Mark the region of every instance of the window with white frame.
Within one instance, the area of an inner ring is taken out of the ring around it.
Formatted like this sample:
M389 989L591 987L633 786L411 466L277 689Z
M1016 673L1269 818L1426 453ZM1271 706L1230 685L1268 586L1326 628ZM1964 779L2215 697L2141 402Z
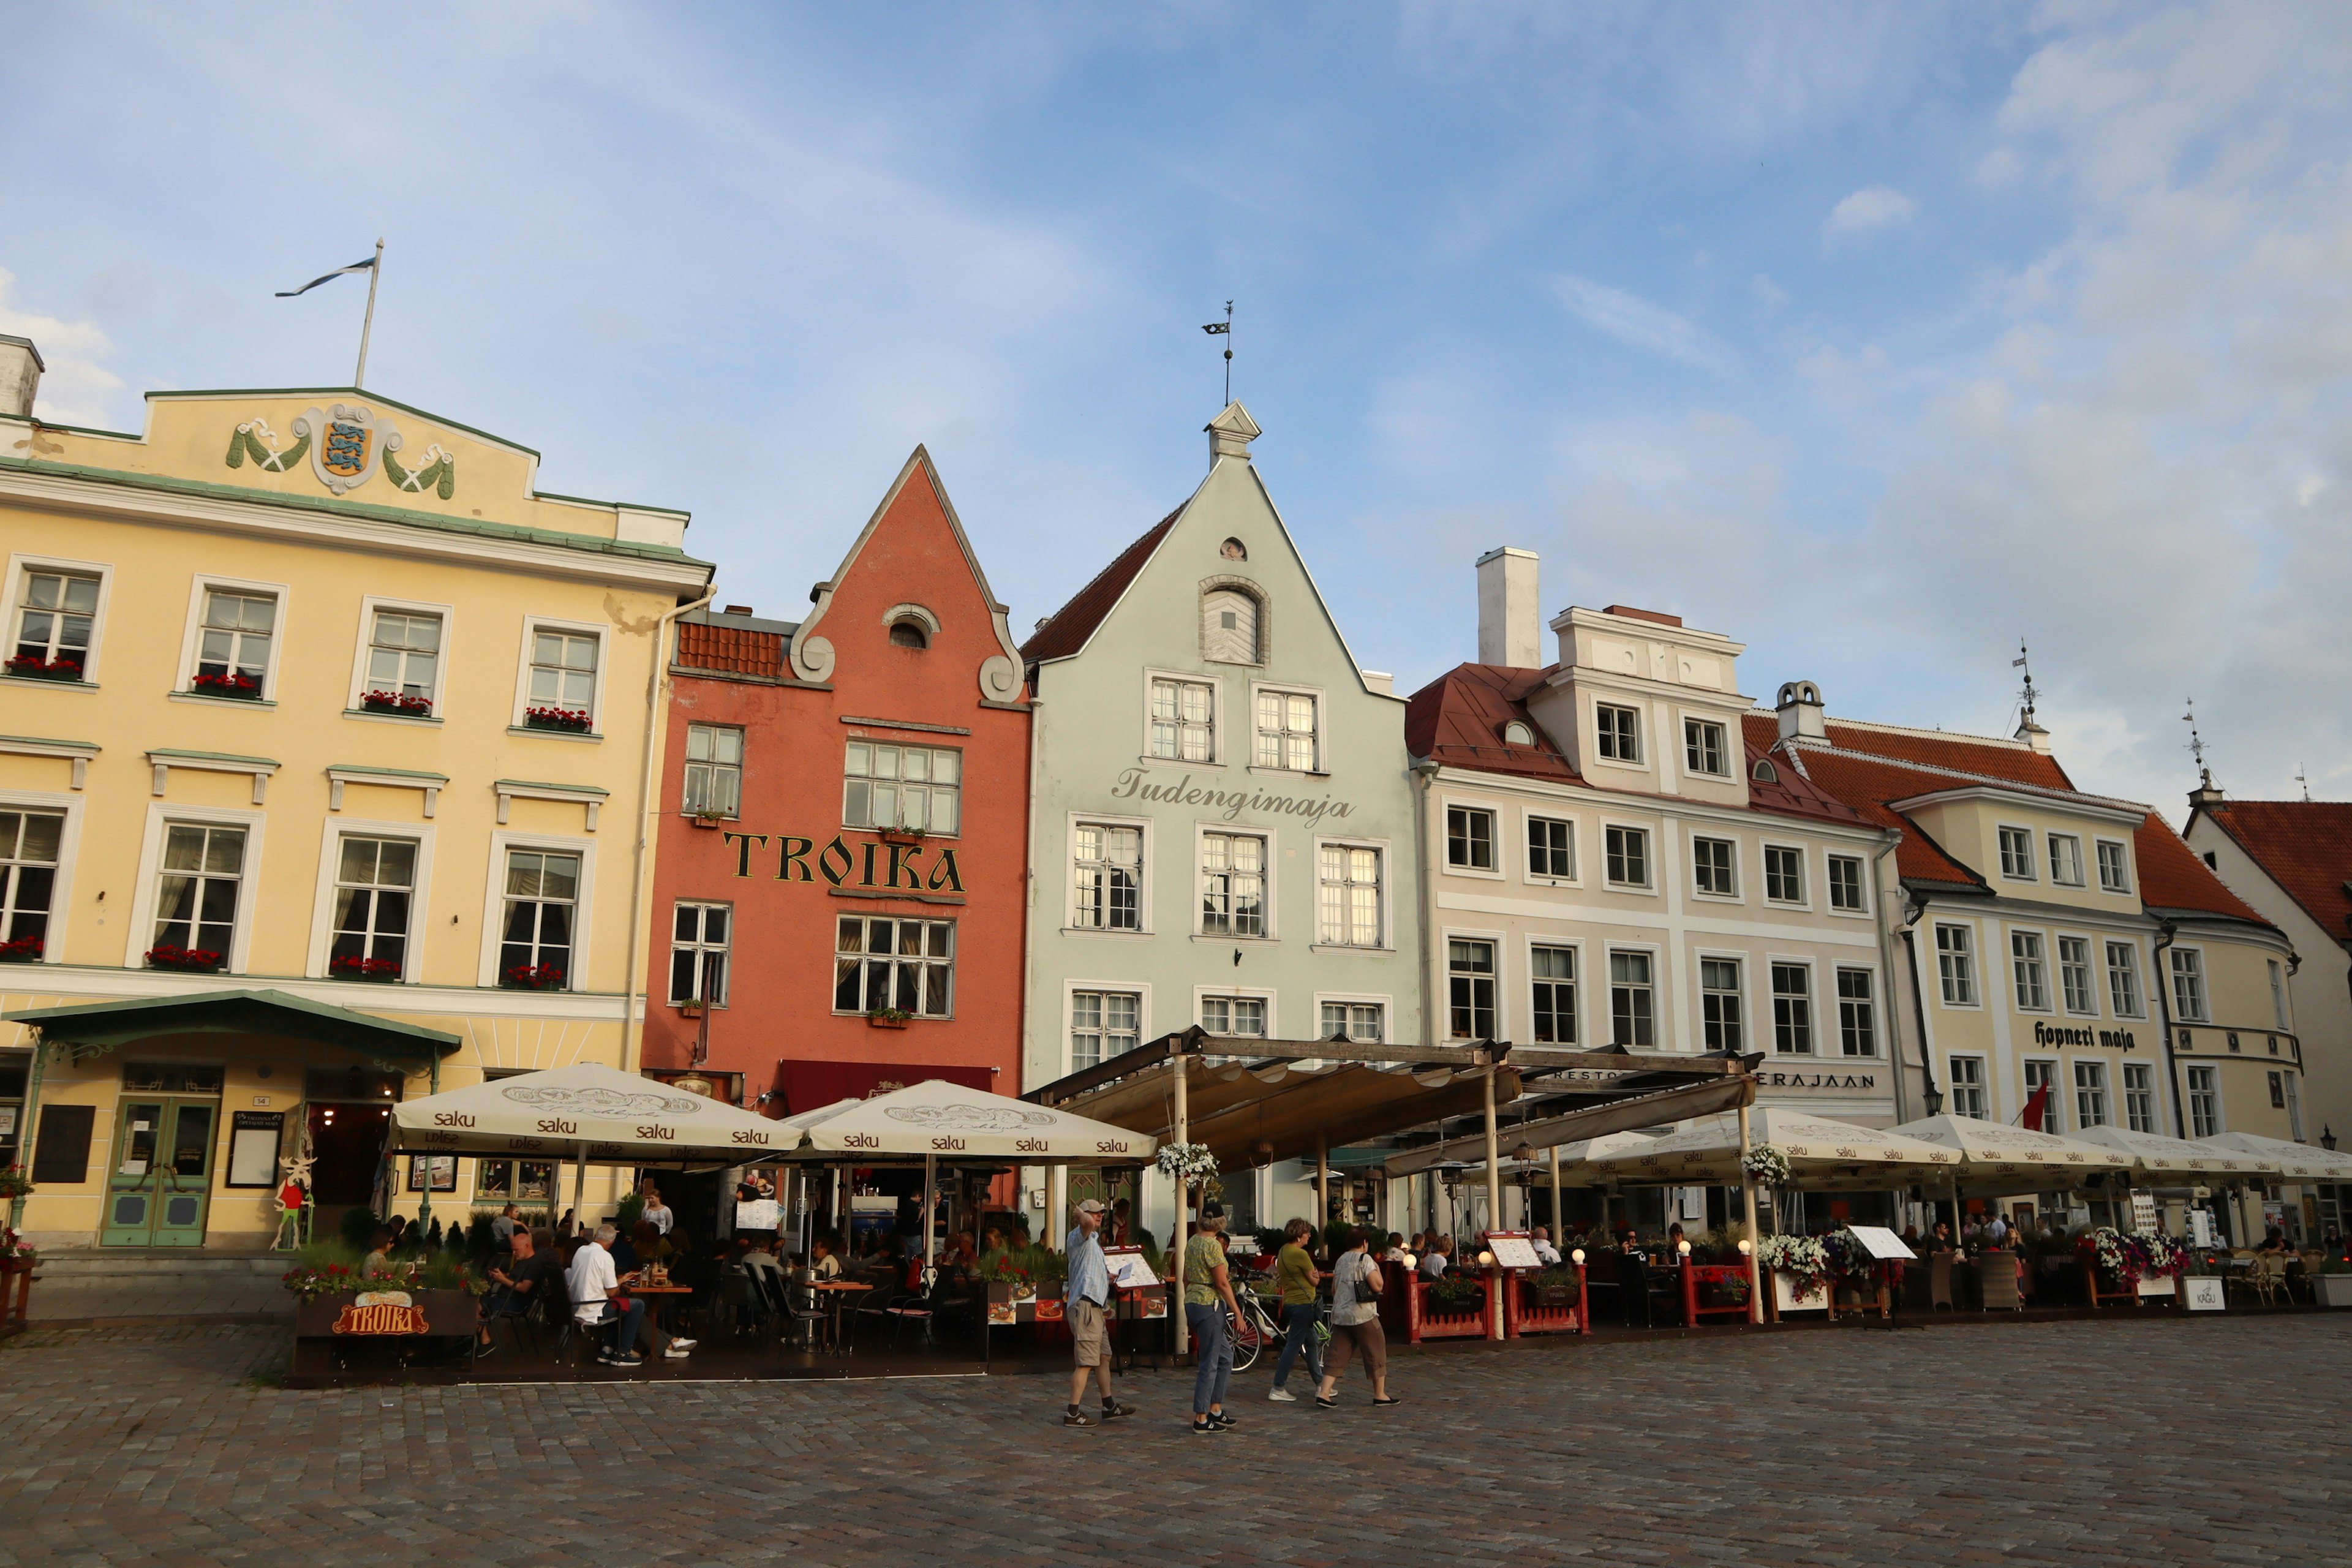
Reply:
M1267 1034L1266 1000L1257 995L1203 995L1200 1000L1201 1027L1215 1036L1264 1038Z
M2208 1021L2206 987L2201 951L2174 947L2168 952L2174 996L2174 1012L2180 1021L2192 1023Z
M1070 1066L1072 1071L1091 1068L1107 1059L1137 1048L1139 1044L1140 995L1133 992L1082 990L1072 993Z
M215 689L258 690L265 683L269 666L278 602L273 595L209 587L204 594L204 606L193 685L199 689Z
M736 817L740 812L745 731L738 726L703 723L688 723L682 796L683 810L691 816Z
M2050 1005L2046 964L2042 936L2035 932L2012 931L2011 941L2016 1004L2021 1010L2047 1011Z
M699 1002L714 1007L727 1005L731 932L731 905L721 903L679 900L674 910L669 1001L674 1005Z
M2146 1064L2126 1063L2122 1068L2123 1099L2127 1128L2133 1132L2158 1132L2152 1068Z
M2143 1016L2135 945L2129 942L2109 941L2104 944L2111 1009L2117 1017L2138 1017Z
M2210 1066L2192 1066L2186 1068L2188 1110L2189 1114L2189 1131L2191 1139L2205 1139L2218 1135L2223 1130L2222 1107L2218 1087L2218 1069Z
M1154 758L1200 763L1214 761L1214 689L1210 683L1154 677L1150 681L1150 752Z
M2271 1108L2284 1110L2286 1102L2284 1083L2284 1074L2278 1070L2271 1070L2267 1075Z
M1204 934L1254 938L1265 936L1266 841L1259 836L1211 833L1202 836L1201 897L1201 930Z
M1596 707L1598 753L1602 758L1627 763L1638 763L1641 759L1639 710L1632 708L1603 704Z
M1998 829L1998 843L2001 874L2008 879L2035 880L2032 830L2028 828L2002 826Z
M331 976L364 979L404 976L410 933L418 846L414 840L346 834L340 841L329 967Z
M1534 1037L1538 1044L1572 1045L1578 1040L1577 1008L1577 951L1571 948L1538 944L1531 949L1530 959Z
M837 918L834 1012L871 1014L892 1010L921 1017L945 1017L952 1015L955 922L842 915Z
M600 638L590 634L551 627L533 627L527 685L527 708L587 715L593 723Z
M1872 973L1866 970L1842 968L1836 973L1842 1055L1851 1058L1873 1058L1876 1057L1875 1004Z
M1086 930L1140 931L1141 830L1138 827L1080 823L1073 832L1073 925Z
M1450 939L1448 943L1449 1038L1484 1040L1496 1037L1496 960L1494 942L1472 939Z
M2110 1121L2106 1073L2105 1064L2094 1061L2077 1061L2073 1065L2077 1127L2085 1129L2106 1125Z
M1318 850L1319 903L1318 941L1325 945L1378 947L1381 937L1381 852L1373 847L1325 844Z
M1719 722L1686 718L1684 726L1686 770L1702 775L1728 776L1729 765L1725 726Z
M959 833L961 752L954 749L878 743L860 740L847 742L845 756L844 826L879 829L905 828L948 836Z
M213 953L225 965L231 952L238 917L247 837L243 827L180 823L168 825L159 876L152 946L157 949L175 948Z
M2053 833L2046 836L2052 884L2057 886L2076 888L2085 884L2081 839L2077 837Z
M1971 1056L1954 1056L1948 1058L1948 1078L1953 1115L1990 1121L1990 1113L1984 1058Z
M2056 1133L2063 1131L2063 1095L2058 1082L2059 1064L2054 1061L2026 1061L2023 1065L2024 1087L2029 1105L2038 1092L2043 1093L2042 1131Z
M1703 1036L1706 1049L1738 1052L1746 1049L1741 965L1737 959L1703 958L1700 962Z
M1643 829L1612 826L1605 829L1605 839L1607 880L1613 885L1640 888L1650 887L1649 853L1649 833Z
M1255 763L1258 767L1312 773L1318 766L1318 700L1311 694L1262 690L1256 694L1257 713Z
M1565 820L1530 816L1528 823L1528 870L1531 877L1572 879L1575 876L1573 824Z
M2276 1028L2285 1031L2291 1027L2284 969L2278 960L2268 960L2267 969Z
M1966 926L1939 924L1935 928L1941 999L1947 1006L1973 1006L1977 1005L1970 931Z
M499 968L501 979L510 984L546 989L569 989L575 938L581 859L578 854L510 848L507 858Z
M65 820L62 815L15 810L0 811L0 952L26 961L38 960L46 950Z
M1805 900L1803 852L1798 847L1766 846L1763 850L1766 898L1772 902L1800 904Z
M1655 1041L1654 965L1651 954L1641 952L1616 952L1609 954L1612 1044L1629 1047L1652 1046Z
M1732 840L1701 837L1693 841L1694 884L1696 893L1726 897L1736 896L1736 846Z
M1830 908L1833 910L1847 912L1866 912L1867 905L1864 885L1864 861L1859 858L1833 854L1827 857L1827 878Z
M1447 863L1450 868L1483 871L1496 870L1496 814L1488 809L1463 806L1446 807Z
M2126 846L2118 841L2100 840L2095 846L2101 889L2110 893L2127 894L2130 890Z
M1259 637L1260 606L1256 599L1249 594L1232 588L1220 588L1202 595L1202 657L1213 661L1244 664L1260 663L1261 648Z
M1814 1046L1809 968L1801 964L1774 963L1770 967L1776 1050L1788 1054L1813 1054Z
M431 700L436 696L443 634L443 620L438 615L411 610L378 608L373 615L363 692Z
M2065 1010L2074 1014L2095 1015L2097 1008L2093 981L2089 940L2078 937L2059 936L2056 940L2062 994Z
M100 581L96 575L29 569L22 574L8 669L10 673L38 675L68 666L81 679L90 655Z
M1318 1037L1327 1040L1342 1040L1357 1043L1379 1044L1385 1040L1385 1006L1380 1004L1327 1001L1320 1004L1320 1028Z

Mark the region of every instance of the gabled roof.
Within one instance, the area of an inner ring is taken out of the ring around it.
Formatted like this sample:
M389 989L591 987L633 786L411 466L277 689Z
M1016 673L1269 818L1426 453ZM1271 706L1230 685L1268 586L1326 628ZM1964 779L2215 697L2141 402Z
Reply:
M1895 760L2074 793L2075 787L2053 756L2035 752L2026 745L1994 739L1832 719L1826 724L1830 741L1842 750L1863 752Z
M2152 910L2216 915L2269 926L2269 921L2233 893L2160 816L2150 811L2134 835L2142 903Z
M1114 607L1185 509L1181 505L1133 542L1037 629L1020 649L1024 660L1032 663L1068 657L1080 651L1099 624Z
M1885 803L1920 793L1924 773L1916 768L1892 764L1878 758L1805 746L1795 752L1780 752L1774 754L1785 775L1795 771L1855 810L1865 820L1905 835L1895 855L1897 873L1903 879L1982 890L1984 879L1946 852L1920 826L1890 808Z
M1411 696L1406 711L1405 738L1409 753L1455 767L1577 783L1583 782L1523 705L1525 697L1542 684L1549 671L1464 663ZM1527 723L1536 739L1533 746L1515 746L1504 740L1505 725L1514 721Z
M2352 892L2346 884L2352 876L2352 803L2298 801L2224 801L2216 806L2197 808L2242 848L2303 909L2334 938L2342 942L2352 930Z

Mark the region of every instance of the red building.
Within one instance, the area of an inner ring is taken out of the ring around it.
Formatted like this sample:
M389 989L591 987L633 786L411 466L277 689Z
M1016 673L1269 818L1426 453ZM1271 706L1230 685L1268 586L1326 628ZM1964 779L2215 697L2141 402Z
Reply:
M927 453L919 447L800 624L757 617L746 605L691 615L681 623L665 758L654 891L656 929L642 1067L667 1079L695 1070L718 1078L721 1095L781 1114L930 1077L1013 1091L1020 1053L1030 716L1015 643Z

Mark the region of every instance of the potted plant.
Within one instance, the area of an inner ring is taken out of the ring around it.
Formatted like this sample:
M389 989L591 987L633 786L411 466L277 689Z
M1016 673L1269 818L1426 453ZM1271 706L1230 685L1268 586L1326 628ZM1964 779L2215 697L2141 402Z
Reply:
M215 674L197 674L191 683L191 690L200 695L253 701L260 697L261 688L259 681L234 670Z
M207 973L217 972L223 965L224 956L215 951L163 943L147 951L144 962L149 968L188 973Z
M879 1028L902 1029L908 1026L913 1016L908 1011L892 1006L884 1006L868 1011L866 1016L869 1026Z
M920 827L896 826L880 829L880 837L885 843L905 847L920 847L927 839L927 831Z
M45 941L39 937L26 937L0 943L0 963L30 963L39 962L45 951Z
M1553 1308L1574 1307L1580 1298L1580 1279L1576 1268L1563 1265L1548 1268L1527 1276L1526 1285L1539 1305Z
M575 733L588 733L592 727L592 715L586 710L550 706L527 709L525 717L527 728L539 729Z
M730 818L727 814L714 807L705 807L696 809L688 815L691 826L697 828L708 830L718 830Z
M701 1017L705 1010L705 1005L701 1000L689 998L676 1004L678 1011L686 1018L693 1019Z
M566 973L562 967L552 963L510 966L502 973L500 982L502 988L539 991L550 991L562 989Z
M0 1200L11 1201L30 1194L35 1189L26 1167L21 1164L11 1164L0 1169Z
M402 978L402 965L397 960L352 956L337 956L331 961L330 969L331 977L344 980L375 983L396 983Z
M2352 1308L2352 1265L2339 1255L2322 1258L2312 1276L2315 1304L2330 1308Z
M361 696L362 710L367 712L417 718L431 716L433 705L430 700L394 690L368 690Z
M82 679L82 663L78 659L63 658L54 660L46 660L36 655L18 655L5 660L6 674L16 678L57 681L78 682Z
M1433 1315L1455 1316L1469 1315L1482 1311L1486 1304L1486 1289L1485 1281L1474 1276L1449 1272L1430 1284L1427 1289L1427 1300Z

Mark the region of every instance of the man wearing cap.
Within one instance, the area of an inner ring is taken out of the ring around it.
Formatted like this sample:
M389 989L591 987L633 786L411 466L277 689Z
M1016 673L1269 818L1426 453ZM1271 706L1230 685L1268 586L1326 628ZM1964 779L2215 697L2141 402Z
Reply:
M1098 1420L1086 1412L1083 1403L1089 1375L1097 1383L1100 1395L1101 1422L1134 1414L1132 1408L1116 1401L1112 1388L1112 1361L1107 1321L1110 1287L1108 1265L1098 1237L1105 1212L1103 1204L1089 1197L1075 1205L1075 1225L1065 1241L1067 1264L1065 1316L1074 1344L1075 1367L1070 1402L1064 1418L1065 1426L1091 1426Z

